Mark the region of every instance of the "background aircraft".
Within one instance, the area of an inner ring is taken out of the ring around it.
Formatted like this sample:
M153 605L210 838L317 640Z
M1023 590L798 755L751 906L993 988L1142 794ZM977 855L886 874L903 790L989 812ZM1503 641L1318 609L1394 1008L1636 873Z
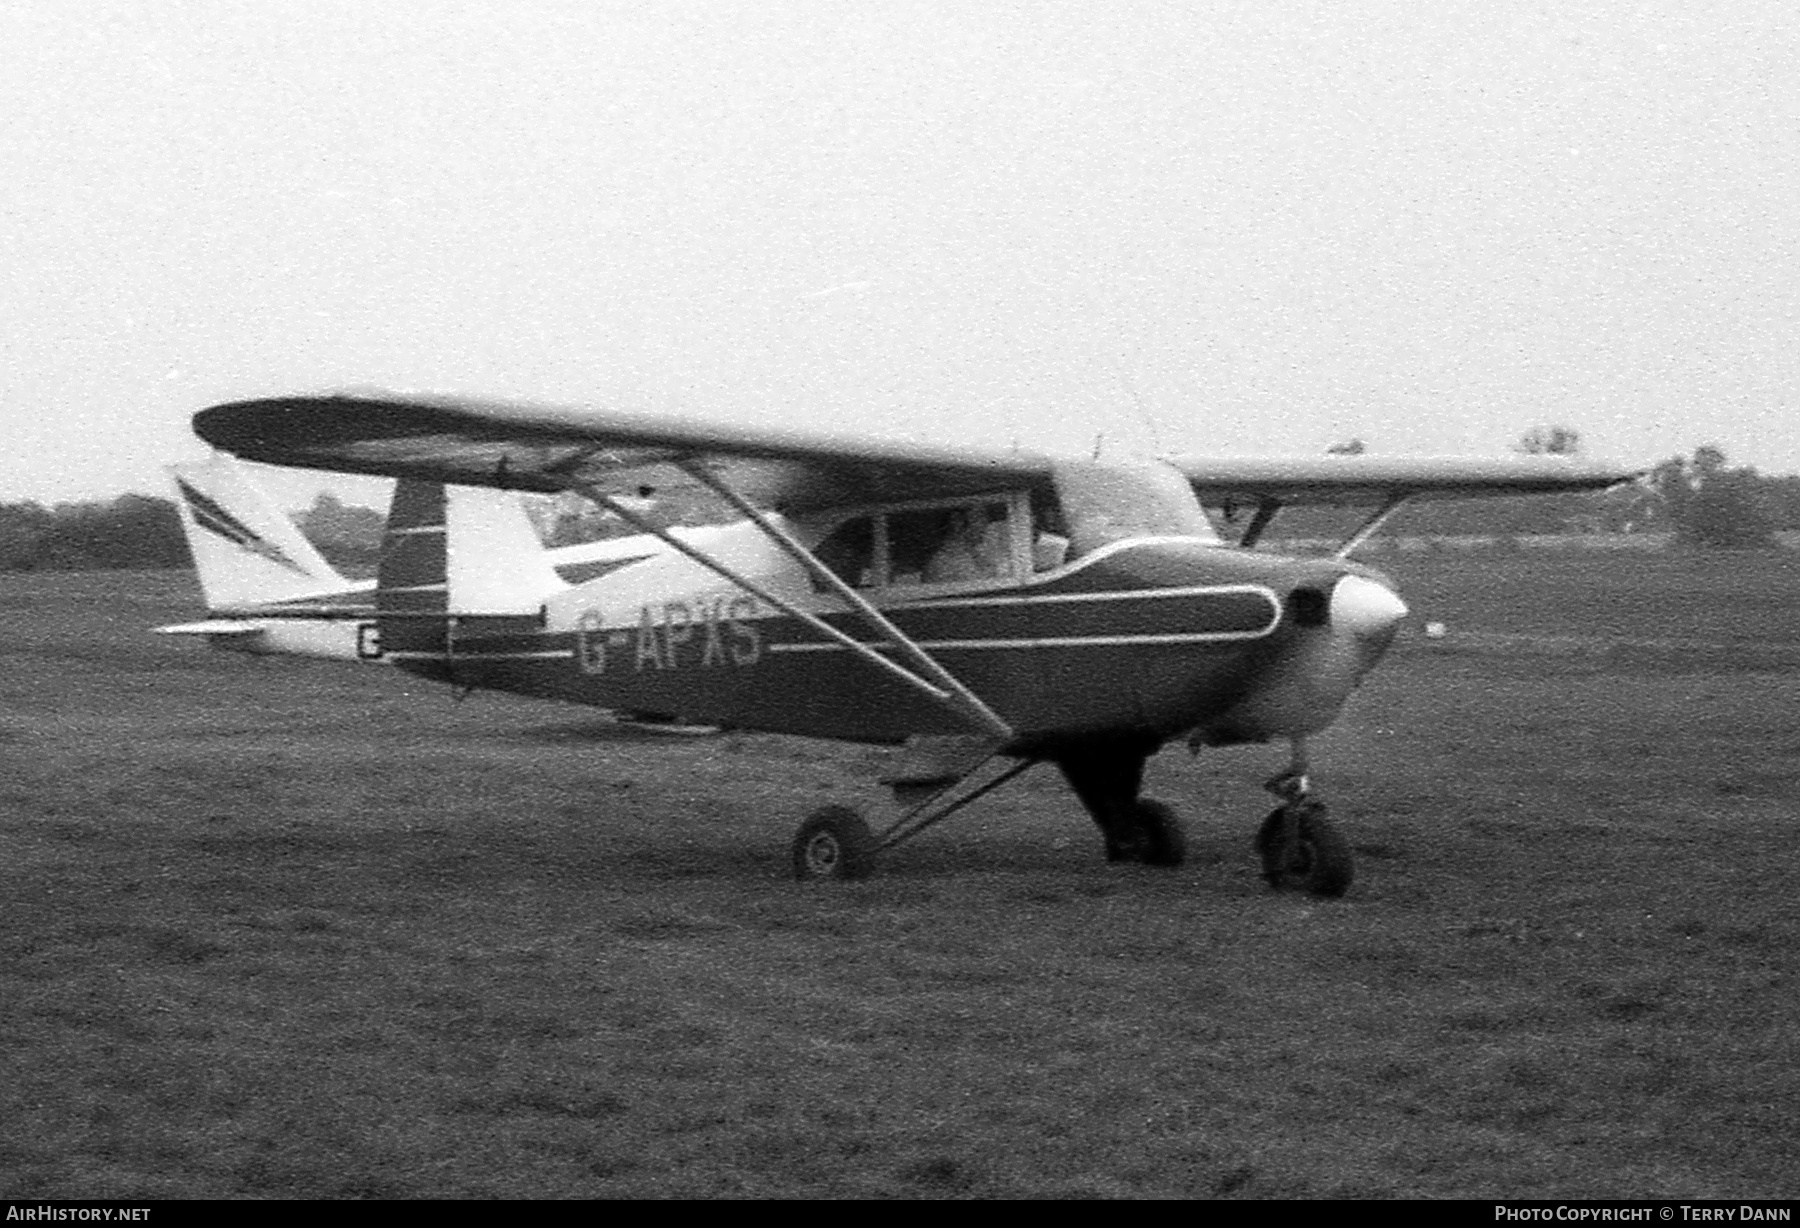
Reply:
M802 823L792 850L801 877L852 877L868 872L876 852L908 839L1040 761L1055 764L1102 831L1109 858L1173 866L1185 855L1181 826L1167 806L1139 796L1145 760L1173 739L1198 747L1286 739L1294 749L1288 768L1267 784L1283 802L1264 822L1257 841L1268 880L1337 895L1351 880L1350 854L1311 790L1305 739L1328 726L1388 646L1407 608L1383 575L1346 557L1405 500L1604 488L1633 476L1621 468L1547 456L1488 461L1334 456L1290 460L1169 458L1108 462L797 431L729 428L601 409L380 394L241 402L198 413L196 433L224 451L271 463L400 477L374 597L381 649L397 666L440 681L767 731L910 746L890 781L908 809L877 838L852 810L828 806ZM462 528L442 483L581 494L653 535L667 548L572 586L530 551L502 551ZM662 469L707 486L745 518L690 541L648 523L614 493ZM1332 558L1289 558L1249 550L1282 506L1305 502L1370 503L1374 513ZM1221 542L1202 509L1202 498L1258 509L1234 547Z

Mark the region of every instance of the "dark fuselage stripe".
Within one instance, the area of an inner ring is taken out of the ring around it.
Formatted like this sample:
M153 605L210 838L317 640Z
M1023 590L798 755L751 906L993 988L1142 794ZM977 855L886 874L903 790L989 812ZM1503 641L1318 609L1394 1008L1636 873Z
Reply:
M918 647L929 650L1017 649L1229 642L1261 638L1267 631L1247 632L1185 633L1067 637L1040 637L1008 639L930 640L916 641ZM768 646L770 652L849 651L846 647L834 642L812 642L808 643L773 643ZM889 651L894 645L884 642L864 642L864 647Z
M573 649L537 651L465 651L454 647L448 652L395 651L385 655L400 659L425 659L443 661L558 659L568 659L576 656Z

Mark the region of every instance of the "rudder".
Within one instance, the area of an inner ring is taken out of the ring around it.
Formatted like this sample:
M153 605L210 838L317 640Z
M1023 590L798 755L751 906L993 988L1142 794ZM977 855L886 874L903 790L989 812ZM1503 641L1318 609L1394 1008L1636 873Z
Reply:
M378 572L376 600L383 652L447 656L453 647L450 637L453 620L500 615L537 614L551 593L568 587L558 576L516 494L403 479L396 486Z

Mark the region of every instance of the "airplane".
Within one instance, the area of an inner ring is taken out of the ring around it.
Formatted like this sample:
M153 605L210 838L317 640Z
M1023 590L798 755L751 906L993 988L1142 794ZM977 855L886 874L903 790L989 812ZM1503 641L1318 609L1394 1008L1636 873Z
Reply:
M1255 840L1268 883L1340 896L1354 880L1352 853L1313 788L1307 740L1327 728L1389 647L1407 608L1387 576L1348 557L1409 500L1607 489L1638 471L1556 455L1493 459L1356 456L1073 458L1015 448L933 444L795 427L730 426L611 406L570 406L413 393L362 392L229 402L195 414L195 433L222 452L270 464L400 477L374 595L380 649L397 667L433 680L743 729L903 747L887 776L902 813L878 833L852 808L828 805L802 821L790 849L800 879L860 879L881 855L1041 763L1054 764L1100 830L1108 860L1174 867L1186 856L1183 828L1171 807L1140 795L1146 760L1173 741L1204 747L1286 740L1289 764L1264 785L1278 800ZM545 574L540 558L477 549L455 523L445 485L581 494L666 547L575 585ZM1373 511L1330 557L1289 557L1253 549L1281 508L1303 503L1372 504ZM741 518L695 538L657 527L620 493L674 480L707 489ZM1202 501L1255 509L1234 542L1220 538Z

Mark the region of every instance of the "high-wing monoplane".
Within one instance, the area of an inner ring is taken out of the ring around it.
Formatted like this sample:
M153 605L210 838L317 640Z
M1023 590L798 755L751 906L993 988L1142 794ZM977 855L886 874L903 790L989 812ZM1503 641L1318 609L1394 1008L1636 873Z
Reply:
M625 410L380 393L245 401L198 413L195 431L222 451L273 464L400 477L374 593L378 652L398 667L440 681L743 729L906 746L890 778L903 813L877 834L849 808L830 806L803 821L791 848L799 877L860 877L877 857L1041 762L1056 766L1100 829L1109 859L1175 866L1185 855L1181 823L1167 806L1139 795L1146 759L1174 740L1201 747L1285 739L1293 754L1268 787L1281 800L1256 837L1268 880L1331 895L1349 886L1352 858L1312 789L1306 739L1327 727L1387 649L1407 609L1386 576L1348 557L1406 500L1600 489L1634 476L1623 468L1553 456L1485 460L1370 457L1070 459L1013 448L947 447L787 428L732 428ZM531 550L498 551L458 525L443 484L583 494L655 542L582 583L568 583ZM1251 549L1283 506L1310 503L1369 504L1371 514L1331 557L1301 559ZM676 483L709 491L742 519L707 530L671 530L648 519L627 495ZM1202 501L1255 509L1235 542L1222 541Z

